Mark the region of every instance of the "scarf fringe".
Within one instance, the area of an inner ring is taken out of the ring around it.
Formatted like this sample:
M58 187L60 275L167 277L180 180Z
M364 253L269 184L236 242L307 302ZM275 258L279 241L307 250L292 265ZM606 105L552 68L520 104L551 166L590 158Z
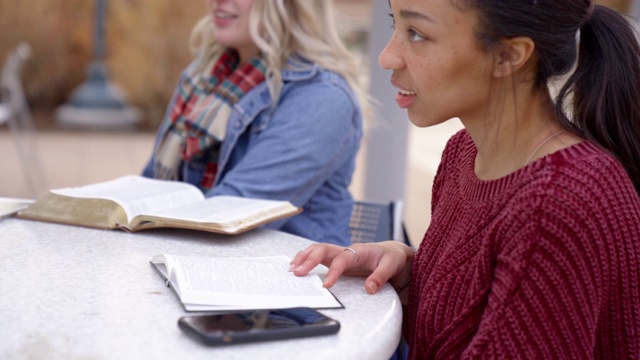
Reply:
M265 80L266 62L260 58L254 58L245 64L240 64L237 52L233 50L228 50L212 60L204 73L189 77L176 89L176 97L173 107L163 121L171 123L167 126L163 126L166 130L155 153L154 176L161 179L178 180L179 170L183 161L191 161L205 154L210 157L206 160L206 170L202 181L211 184L211 179L217 173L218 151L208 151L215 147L219 147L226 135L226 128L234 106L244 95Z

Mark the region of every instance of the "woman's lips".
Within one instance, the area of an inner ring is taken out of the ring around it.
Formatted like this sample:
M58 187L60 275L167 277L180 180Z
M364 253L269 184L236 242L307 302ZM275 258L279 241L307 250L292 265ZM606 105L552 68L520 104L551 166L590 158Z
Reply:
M408 108L414 100L416 96L416 93L412 91L404 90L399 90L396 96L396 101L399 107L404 108Z
M227 12L219 11L215 11L214 14L214 19L215 25L219 27L228 25L234 21L237 17L236 15Z

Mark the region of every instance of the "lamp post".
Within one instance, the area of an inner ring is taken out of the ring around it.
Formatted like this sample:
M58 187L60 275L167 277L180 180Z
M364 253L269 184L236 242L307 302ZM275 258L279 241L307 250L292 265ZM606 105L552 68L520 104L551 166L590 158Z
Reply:
M109 79L108 73L104 63L105 59L104 21L105 15L106 0L96 0L96 21L94 41L94 60L87 68L87 79L71 95L67 103L56 109L56 120L60 125L74 127L88 127L110 129L132 128L136 126L140 117L138 110L127 105L124 95Z

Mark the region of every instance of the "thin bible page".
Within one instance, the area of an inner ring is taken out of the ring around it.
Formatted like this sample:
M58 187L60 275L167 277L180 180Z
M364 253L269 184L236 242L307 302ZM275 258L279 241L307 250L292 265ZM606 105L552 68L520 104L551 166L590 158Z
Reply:
M113 200L123 207L129 220L138 215L156 211L189 203L204 200L204 195L197 188L189 184L175 181L165 181L150 179L138 176L126 176L114 180L78 187L51 190L51 193L81 198L97 198Z
M160 209L159 208L145 214L148 215L189 221L204 222L208 222L226 224L259 218L269 215L273 215L290 211L292 207L287 207L285 202L279 201L259 199L254 199L230 196L214 196L203 201L197 204L186 204L172 208Z
M230 306L250 309L255 308L277 308L303 306L314 307L341 307L341 305L329 291L322 286L322 282L318 274L310 274L304 277L298 277L288 271L290 260L287 256L236 258L182 257L175 256L177 272L177 280L180 284L182 301L186 304L221 306Z

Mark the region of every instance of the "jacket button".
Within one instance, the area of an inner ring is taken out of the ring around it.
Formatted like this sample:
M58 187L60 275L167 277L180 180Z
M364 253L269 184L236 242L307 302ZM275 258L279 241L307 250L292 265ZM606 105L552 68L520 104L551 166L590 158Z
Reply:
M240 128L242 124L241 122L242 121L236 120L234 125L236 128Z

